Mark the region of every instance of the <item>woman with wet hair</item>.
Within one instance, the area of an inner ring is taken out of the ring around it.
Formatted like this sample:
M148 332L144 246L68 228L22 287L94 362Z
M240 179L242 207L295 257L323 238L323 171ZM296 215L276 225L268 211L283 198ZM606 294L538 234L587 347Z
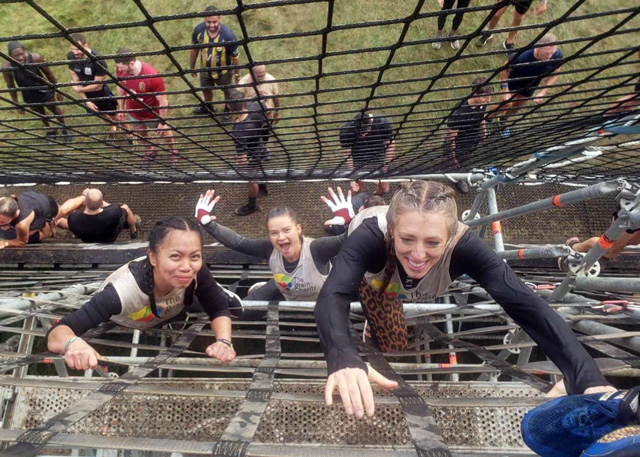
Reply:
M211 326L217 341L206 348L206 354L225 363L231 362L236 355L231 342L231 322L229 305L240 307L239 299L218 285L207 268L203 267L202 234L197 224L192 220L180 217L170 217L157 222L149 234L149 245L146 257L137 259L121 267L109 276L91 299L78 310L60 320L47 334L47 344L50 351L63 354L67 365L73 369L96 369L100 356L92 347L78 336L104 322L111 320L125 327L140 329L146 329L167 323L189 309L196 298L211 320Z
M209 234L225 246L236 251L268 260L274 278L258 288L252 288L247 298L251 300L283 300L296 301L315 300L329 272L331 259L338 253L345 236L315 238L302 237L302 228L294 211L286 207L276 207L269 212L267 218L268 239L251 239L242 236L216 222L211 213L220 196L215 197L215 190L210 190L201 196L197 205L195 216ZM247 313L241 318L247 320ZM253 312L251 316L258 317Z
M559 315L520 281L507 264L484 242L457 219L457 207L453 189L440 182L414 181L404 184L391 200L390 205L370 208L356 215L349 228L349 236L334 261L334 266L318 297L315 312L318 331L327 362L329 375L325 391L326 403L331 406L334 389L338 388L347 414L361 418L374 413L373 395L369 381L373 381L386 389L396 389L397 383L386 378L364 363L350 334L349 321L349 302L360 299L362 304L372 342L383 352L408 350L408 337L402 304L403 300L432 299L445 292L453 279L465 274L477 281L533 339L562 372L569 393L589 393L612 390L594 362Z

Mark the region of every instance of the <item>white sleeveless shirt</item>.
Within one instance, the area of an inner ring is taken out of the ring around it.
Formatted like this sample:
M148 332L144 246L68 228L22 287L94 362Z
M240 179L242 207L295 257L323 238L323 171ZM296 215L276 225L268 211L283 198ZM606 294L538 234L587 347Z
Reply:
M303 237L300 257L297 265L293 272L289 273L285 270L283 256L275 247L269 259L269 265L272 272L276 285L285 298L290 301L311 301L316 300L320 290L325 282L327 276L320 273L317 269L311 253L310 245L313 240L312 238Z
M454 247L465 233L469 227L456 220L453 234L447 242L443 255L439 259L419 282L415 288L405 289L397 267L393 269L393 274L385 290L384 294L392 297L396 297L402 300L412 300L423 299L430 300L444 293L452 282L449 272L451 257ZM361 211L351 222L348 229L349 236L367 218L375 217L380 230L386 235L387 231L387 223L386 216L389 206L376 206ZM381 271L375 273L365 272L365 281L378 291L384 285L386 265Z
M137 329L145 329L154 327L175 317L185 309L184 299L186 289L175 289L163 297L155 297L157 316L152 311L149 296L142 291L129 267L129 262L111 274L99 288L98 293L110 284L113 286L120 299L122 307L121 313L110 318L115 322L125 327ZM140 261L145 258L142 257L133 261Z

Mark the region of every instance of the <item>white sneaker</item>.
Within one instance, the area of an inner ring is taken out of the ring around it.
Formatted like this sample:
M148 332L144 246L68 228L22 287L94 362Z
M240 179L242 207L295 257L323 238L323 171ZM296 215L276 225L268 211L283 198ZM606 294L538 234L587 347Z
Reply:
M268 282L264 281L262 282L258 282L252 285L248 290L248 295L250 295L261 287L265 285Z
M456 40L450 42L452 49L457 50L460 48L460 44L459 40L456 39ZM457 33L453 31L451 31L449 35L450 38L457 36Z
M440 41L436 41L432 42L432 47L437 50L441 48L442 44L442 42ZM440 38L444 36L444 35L445 34L438 30L436 33L435 38L435 40L439 40Z

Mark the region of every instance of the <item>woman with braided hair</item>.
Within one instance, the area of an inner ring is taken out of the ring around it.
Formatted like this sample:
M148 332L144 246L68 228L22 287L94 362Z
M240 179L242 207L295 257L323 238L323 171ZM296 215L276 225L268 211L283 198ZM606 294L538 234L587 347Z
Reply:
M110 275L91 299L78 310L60 320L47 334L47 344L50 351L63 354L69 368L83 370L97 368L100 355L79 336L105 322L111 320L125 327L140 329L146 329L164 324L184 313L194 302L194 295L211 320L211 326L217 341L206 348L206 354L225 363L231 362L236 355L231 342L231 330L230 307L241 307L238 298L218 285L207 268L203 268L202 235L198 226L194 221L180 217L168 217L156 223L149 235L149 246L146 257L137 259L123 266Z
M318 297L315 312L318 331L327 363L328 379L325 391L326 404L332 405L334 388L338 388L347 414L360 418L375 413L370 379L387 390L397 388L397 382L388 379L364 363L350 334L349 321L350 301L361 300L372 342L383 352L407 350L408 344L407 330L402 307L402 300L432 299L443 293L455 278L465 274L477 281L533 339L562 372L569 393L589 393L612 390L594 362L559 315L520 281L507 264L501 260L491 248L457 219L457 207L453 189L443 183L424 181L405 183L393 197L389 206L372 207L359 213L350 224L348 237L333 263L333 267Z

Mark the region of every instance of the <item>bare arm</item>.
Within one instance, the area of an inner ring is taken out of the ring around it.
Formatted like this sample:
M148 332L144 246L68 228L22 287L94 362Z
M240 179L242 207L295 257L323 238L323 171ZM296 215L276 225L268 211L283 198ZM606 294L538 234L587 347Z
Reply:
M100 356L89 344L82 339L78 338L67 345L76 335L71 328L65 325L58 325L49 333L47 343L48 350L55 353L64 354L65 361L70 368L80 370L97 369Z
M160 94L155 96L159 104L158 109L158 114L161 118L165 119L167 115L168 97L166 94Z
M57 81L54 74L48 66L42 66L41 69L46 78L53 84L57 84ZM32 55L34 63L45 63L44 59L40 55L36 53L32 53Z
M388 143L387 148L385 152L385 161L383 169L385 171L387 171L388 167L388 165L393 159L395 155L395 140L392 140L392 141Z
M29 230L30 225L33 220L35 216L35 212L32 212L29 216L15 226L16 234L17 235L15 239L5 241L5 246L18 247L22 247L27 245L28 243L30 231Z
M95 83L88 85L84 85L74 86L74 90L79 93L88 92L95 92L101 90L104 85L104 81L107 77L107 75L96 75L94 79ZM75 72L71 72L75 74Z
M12 89L16 88L15 81L12 73L8 72L3 72L3 77L6 84L8 88ZM13 91L10 94L12 101L17 104L19 103L17 92ZM3 68L9 68L9 65L5 64Z
M76 210L82 206L86 204L86 198L83 194L81 196L69 199L62 204L59 209L58 214L54 220L56 222L61 218L66 216L72 212Z
M238 84L238 82L240 78L240 69L238 68L233 69L235 84ZM240 60L239 56L232 56L231 59L231 64L234 66L239 66L240 64Z
M230 363L235 358L236 354L235 350L227 342L231 341L232 328L231 323L231 319L227 316L220 316L212 320L211 327L215 335L217 341L208 347L206 349L206 353L211 357L213 357L225 364Z
M539 103L543 102L542 97L544 97L548 91L549 87L555 85L558 79L558 74L561 67L559 67L552 72L551 75L544 79L542 83L543 86L547 86L541 89L534 95L534 99L535 103Z
M200 50L201 49L191 49L190 52L190 56L189 65L191 70L194 70ZM196 73L191 74L195 77Z

